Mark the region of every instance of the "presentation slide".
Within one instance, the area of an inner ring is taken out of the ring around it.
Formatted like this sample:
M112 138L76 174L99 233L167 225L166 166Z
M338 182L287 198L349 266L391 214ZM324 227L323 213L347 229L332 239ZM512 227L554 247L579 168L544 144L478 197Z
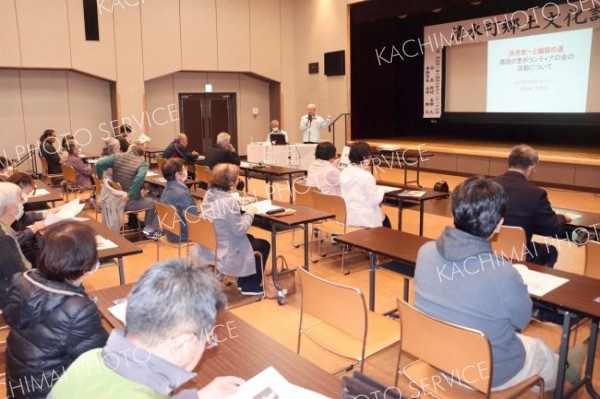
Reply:
M590 62L592 46L593 28L491 41L487 43L487 112L509 112L570 113L585 113L587 108Z

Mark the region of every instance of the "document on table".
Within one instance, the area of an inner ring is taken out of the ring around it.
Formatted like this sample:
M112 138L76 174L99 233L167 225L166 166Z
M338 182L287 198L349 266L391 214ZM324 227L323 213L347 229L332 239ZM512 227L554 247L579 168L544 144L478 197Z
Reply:
M555 208L553 209L557 214L561 214L564 215L572 221L573 220L578 218L581 217L581 214L573 212L574 211L568 211L564 209L559 208Z
M155 172L151 171L149 171L146 173L146 177L158 176L159 174Z
M226 397L230 399L325 399L327 397L320 394L290 383L273 367L270 367L240 385L236 394Z
M118 247L118 245L111 241L99 235L96 235L97 249L98 251L101 250L116 248Z
M398 194L398 196L405 197L410 197L419 198L425 195L426 191L418 190L405 190Z
M518 271L527 287L530 294L541 297L569 281L569 279L555 276L548 274L527 269L529 268L522 264L514 264L513 267Z
M51 212L46 216L43 222L45 226L49 226L58 222L66 220L74 220L78 214L82 211L85 205L84 203L80 203L79 199L75 199L61 206L60 206L58 211L53 213Z
M46 189L42 188L39 189L36 189L34 193L30 194L29 197L32 198L48 195L51 193Z
M111 314L125 325L126 313L127 302L128 301L124 300L117 304L112 306L108 308L108 310Z
M256 210L257 215L258 214L264 214L269 211L282 208L279 206L273 205L271 200L262 200L251 204ZM246 205L241 208L245 211Z
M390 186L382 185L377 185L378 189L384 191L384 193L390 193L388 192L403 190L402 188Z

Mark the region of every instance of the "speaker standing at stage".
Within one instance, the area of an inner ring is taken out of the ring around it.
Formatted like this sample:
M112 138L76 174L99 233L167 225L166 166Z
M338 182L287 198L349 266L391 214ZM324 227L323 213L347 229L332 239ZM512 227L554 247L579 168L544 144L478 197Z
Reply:
M320 143L320 131L325 128L326 128L332 123L330 114L324 118L316 114L316 105L312 104L307 104L307 114L302 116L300 120L300 129L303 135L303 143Z

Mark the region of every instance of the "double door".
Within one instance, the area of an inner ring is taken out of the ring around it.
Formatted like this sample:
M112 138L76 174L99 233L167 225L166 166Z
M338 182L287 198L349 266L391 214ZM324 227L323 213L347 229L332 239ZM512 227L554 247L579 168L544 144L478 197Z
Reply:
M228 132L231 136L231 142L237 149L237 144L236 97L235 93L179 93L179 99L180 121L180 131L188 136L188 149L204 154L206 150L215 144L217 135L221 132Z

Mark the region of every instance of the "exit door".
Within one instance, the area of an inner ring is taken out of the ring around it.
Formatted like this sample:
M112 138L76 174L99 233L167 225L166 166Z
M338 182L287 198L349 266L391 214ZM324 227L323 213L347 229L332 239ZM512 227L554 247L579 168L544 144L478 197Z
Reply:
M194 150L202 154L216 143L216 137L221 132L228 132L231 136L231 142L237 149L237 139L236 102L235 93L179 93L179 99L180 121L180 131L188 136L188 150Z

